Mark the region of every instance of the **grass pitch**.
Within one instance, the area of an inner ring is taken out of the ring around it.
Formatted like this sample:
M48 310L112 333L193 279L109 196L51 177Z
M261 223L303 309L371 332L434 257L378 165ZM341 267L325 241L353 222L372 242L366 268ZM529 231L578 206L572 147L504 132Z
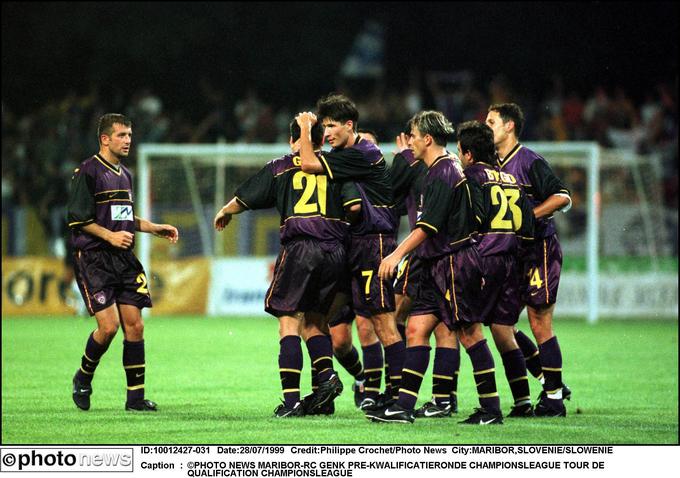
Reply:
M356 443L461 444L510 443L615 444L678 444L678 321L626 321L604 320L592 326L582 320L557 318L556 330L563 352L565 379L573 391L566 419L506 419L503 426L476 427L457 424L478 405L469 360L463 352L459 384L459 414L452 419L419 419L412 425L370 423L353 405L350 375L341 370L345 391L336 401L335 416L280 420L271 417L280 395L277 359L278 349L278 321L268 318L150 317L146 322L147 397L159 403L158 414L132 414L124 412L125 376L122 367L122 335L120 331L101 363L93 382L92 408L87 413L76 409L71 399L71 379L79 363L88 334L94 329L94 319L69 317L51 318L2 317L2 444L173 444L302 443L347 444ZM508 413L512 400L498 353L494 353L503 413ZM423 383L419 404L430 398L431 380L429 372ZM306 356L302 379L302 394L309 392L309 361ZM531 378L532 396L536 397L541 389L537 381ZM524 320L520 326L528 331Z

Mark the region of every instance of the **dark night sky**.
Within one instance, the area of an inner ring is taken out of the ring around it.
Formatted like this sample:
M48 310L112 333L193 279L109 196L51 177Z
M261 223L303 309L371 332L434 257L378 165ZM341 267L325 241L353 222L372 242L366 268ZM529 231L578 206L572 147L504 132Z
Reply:
M517 89L543 90L553 73L560 73L569 85L588 95L597 84L625 86L634 98L660 80L677 81L678 5L671 3L376 3L67 3L2 3L2 102L17 112L35 108L47 99L64 96L70 90L85 92L90 84L119 85L126 94L148 84L174 107L190 106L194 101L197 81L204 74L234 97L241 96L249 83L257 83L271 102L278 98L312 98L334 89L334 77L365 20L373 17L387 25L386 56L390 84L404 83L405 73L412 68L423 70L473 70L482 81L503 72Z

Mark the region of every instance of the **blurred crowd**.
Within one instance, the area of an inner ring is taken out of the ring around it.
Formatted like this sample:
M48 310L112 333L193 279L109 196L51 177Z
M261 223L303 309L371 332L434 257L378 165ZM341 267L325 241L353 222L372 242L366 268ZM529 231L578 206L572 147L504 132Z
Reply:
M25 114L16 114L3 99L2 116L2 195L3 215L10 214L15 206L33 206L51 237L59 237L63 230L63 216L69 181L74 167L98 149L96 133L97 118L107 112L122 112L133 120L134 143L203 143L226 142L262 143L287 142L289 122L296 112L313 108L313 103L269 101L254 86L236 97L204 78L195 88L202 100L189 107L173 107L150 88L142 88L130 95L116 89L104 91L95 87L85 94L74 93L48 102ZM588 92L578 91L565 84L559 76L552 78L544 92L516 90L504 76L498 76L482 84L471 71L457 72L429 72L423 76L412 74L406 86L394 87L381 80L339 84L335 89L354 99L360 112L360 127L375 130L382 141L391 143L414 113L423 109L439 109L455 124L472 118L484 121L489 104L513 101L521 105L526 114L526 124L522 141L596 141L605 148L623 148L644 154L659 154L663 168L663 200L666 207L678 210L678 133L677 84L660 83L648 91L632 95L622 87L595 86Z

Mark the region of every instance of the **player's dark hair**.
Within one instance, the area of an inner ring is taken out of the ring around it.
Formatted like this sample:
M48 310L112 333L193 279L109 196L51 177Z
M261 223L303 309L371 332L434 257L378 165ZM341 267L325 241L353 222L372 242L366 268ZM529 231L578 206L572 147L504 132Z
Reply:
M423 136L427 134L433 137L436 144L440 146L446 146L449 139L451 138L455 131L452 125L441 112L435 111L421 111L413 116L408 123L409 132L415 126Z
M321 121L325 118L329 118L343 123L349 121L353 121L353 129L356 133L359 114L356 105L350 99L343 95L339 94L331 94L318 100L316 107L317 109L317 118Z
M323 140L323 133L324 135L323 127L318 120L311 128L311 139L314 146L321 147ZM301 129L294 118L290 125L290 134L293 142L297 141L300 137L301 133Z
M524 116L520 107L514 103L500 103L491 105L488 110L489 112L494 111L498 113L504 122L513 121L515 126L515 135L518 139L523 131L524 121Z
M474 162L484 162L488 164L494 164L496 155L493 130L485 124L475 121L467 121L457 126L457 139L460 144L460 149L461 153L465 153L470 152Z
M97 136L99 140L102 134L105 134L110 136L113 132L113 125L118 123L127 127L131 127L132 123L130 119L125 116L121 114L112 113L108 113L100 117L98 123Z
M375 139L377 145L379 142L379 138L375 131L374 131L370 129L361 128L363 129L359 129L356 131L360 134L367 134L372 135Z

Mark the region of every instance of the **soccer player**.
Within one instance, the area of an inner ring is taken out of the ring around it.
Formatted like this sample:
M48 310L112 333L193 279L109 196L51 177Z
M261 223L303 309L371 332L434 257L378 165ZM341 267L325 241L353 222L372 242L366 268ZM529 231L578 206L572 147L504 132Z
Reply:
M432 379L432 398L415 411L415 418L426 418L445 417L457 412L457 383L460 361L460 354L455 333L441 321L434 329L436 345ZM417 219L417 212L427 168L423 162L415 159L412 152L408 147L408 135L402 133L396 137L397 150L390 171L397 210L400 215L407 215L410 229L414 229ZM415 252L405 258L399 265L395 285L395 302L396 308L395 317L398 329L402 337L406 342L406 320L411 310L412 300L416 294L422 266L422 262Z
M370 319L360 316L356 316L351 305L346 305L330 320L330 331L333 342L334 355L340 363L355 379L353 386L355 406L363 410L374 406L388 395L390 399L388 368L383 362L383 349ZM352 322L356 322L358 338L361 345L365 368L361 363L356 349L352 343ZM357 131L362 139L378 145L378 137L374 131L366 129L358 129ZM385 366L386 394L380 394L380 388L383 366Z
M145 398L145 361L142 308L152 306L147 277L142 266L133 253L135 231L146 232L176 243L179 236L176 227L165 224L156 224L134 215L131 173L121 162L130 152L132 140L132 122L121 114L104 114L98 121L99 152L82 163L73 175L68 204L68 224L71 229L71 241L75 255L74 272L82 296L90 316L94 315L97 322L97 329L90 334L81 361L81 365L74 376L72 398L77 407L89 411L93 376L102 356L106 352L120 325L124 328L123 365L127 380L126 410L144 412L157 411L157 404Z
M523 280L521 288L521 298L527 309L530 326L538 345L539 355L530 339L520 332L516 333L516 339L526 358L530 359L527 366L535 376L539 366L543 374L543 392L535 410L536 416L567 416L563 401L570 392L562 383L562 353L552 326L552 322L562 263L562 254L552 217L556 211L566 212L571 206L570 192L552 170L544 158L519 143L524 121L524 116L519 106L513 103L490 105L485 123L493 130L500 171L508 173L517 179L528 195L536 218L534 243L522 252L522 266Z
M280 341L279 368L284 400L274 411L274 416L281 418L302 416L304 412L300 399L300 377L303 361L300 334L304 337L312 365L316 370L319 384L307 409L323 408L342 392L343 386L333 368L331 340L327 334L326 317L338 289L338 284L346 267L345 241L349 224L345 219L342 196L343 183L330 182L325 174L310 174L301 170L300 155L292 153L272 161L236 189L235 196L217 214L214 220L216 230L221 231L228 225L233 215L244 211L276 207L281 217L281 248L276 262L273 279L265 297L265 311L278 318ZM318 154L323 140L323 129L319 127L302 131L314 145L312 154ZM299 151L301 131L296 121L292 121L290 126L292 151Z
M484 338L479 302L483 278L480 261L474 238L477 232L469 185L460 165L446 150L448 138L453 134L453 127L441 112L425 111L417 114L410 121L410 137L409 146L416 158L423 161L428 168L421 202L420 215L415 228L393 253L386 257L380 265L379 274L384 280L392 277L395 269L404 256L418 247L417 253L424 263L418 293L407 324L408 350L403 372L398 402L370 416L373 421L410 423L414 421L413 411L423 377L428 365L430 348L428 339L440 320L456 332L471 359L481 407L462 423L471 424L502 424L499 396L496 389L493 358Z
M394 292L392 283L378 277L378 268L381 260L396 247L395 237L397 225L397 217L393 210L393 196L386 164L380 149L374 144L361 138L357 132L358 111L352 101L341 95L331 95L317 102L317 113L324 130L324 135L333 150L318 157L314 155L308 133L317 120L317 115L308 112L299 114L297 118L303 131L301 141L302 170L308 173L325 173L333 181L352 181L356 183L362 198L361 220L351 231L348 253L352 280L353 307L357 315L370 319L384 348L385 358L390 371L390 382L393 390L397 390L403 364L405 347L394 322Z
M533 235L533 211L516 179L511 174L497 171L495 165L496 156L493 131L486 125L476 121L468 121L458 126L458 153L471 189L475 214L479 223L479 235L478 248L484 273L483 297L484 303L482 314L485 324L490 326L495 343L501 355L506 375L515 403L508 417L534 417L530 396L525 359L515 339L514 328L522 308L519 298L520 277L517 255L521 240L531 240Z

